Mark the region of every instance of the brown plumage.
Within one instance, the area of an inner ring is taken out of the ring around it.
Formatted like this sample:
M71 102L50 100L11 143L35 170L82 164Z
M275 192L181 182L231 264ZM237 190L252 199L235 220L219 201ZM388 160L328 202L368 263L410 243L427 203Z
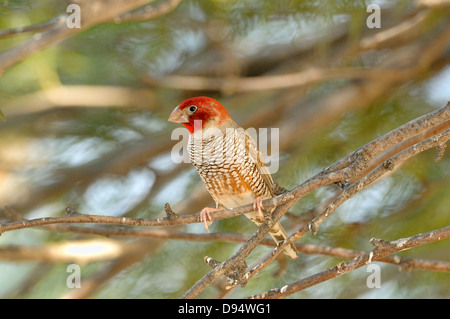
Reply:
M217 101L208 97L196 97L185 101L175 108L168 121L182 123L191 132L188 144L188 149L191 161L195 167L216 204L216 209L207 207L202 210L201 216L207 231L211 221L210 212L226 208L232 208L252 203L256 212L244 214L257 225L261 225L263 218L261 201L276 196L273 192L274 183L266 164L253 138L233 121L223 106ZM276 243L283 241L288 236L278 221L272 228L269 233ZM285 248L285 254L293 259L299 257L293 244Z

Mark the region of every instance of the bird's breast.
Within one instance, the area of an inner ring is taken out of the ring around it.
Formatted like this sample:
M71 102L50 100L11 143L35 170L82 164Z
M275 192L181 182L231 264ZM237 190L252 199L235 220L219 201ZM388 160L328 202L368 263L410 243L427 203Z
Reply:
M198 139L193 138L189 141L188 148L191 161L195 167L208 190L215 201L227 208L237 207L246 204L252 203L256 197L270 198L270 191L267 190L255 164L246 151L244 143L236 136L225 135L223 136Z

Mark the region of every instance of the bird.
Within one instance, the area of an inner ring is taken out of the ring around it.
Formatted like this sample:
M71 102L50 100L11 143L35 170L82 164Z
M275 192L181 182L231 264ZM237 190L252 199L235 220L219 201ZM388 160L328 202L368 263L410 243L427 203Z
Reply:
M276 196L275 192L275 184L263 156L259 150L255 141L247 132L234 121L219 101L207 96L191 97L176 106L169 117L168 121L182 124L189 130L187 149L191 161L216 204L215 208L207 207L203 208L200 214L200 219L209 233L208 225L212 224L211 212L240 206L253 203L253 211L244 215L260 227L264 220L262 201ZM278 221L270 230L269 234L277 244L286 239L288 235ZM285 247L283 252L291 259L295 259L299 256L295 247L292 243Z

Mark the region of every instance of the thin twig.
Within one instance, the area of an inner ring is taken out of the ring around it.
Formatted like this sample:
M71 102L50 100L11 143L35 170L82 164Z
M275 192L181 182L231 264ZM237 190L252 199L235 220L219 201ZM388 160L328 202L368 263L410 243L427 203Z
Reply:
M298 231L294 233L276 247L270 255L260 262L260 263L245 274L246 279L249 279L254 276L271 263L287 245L300 238L311 230L314 236L317 232L320 224L327 218L340 206L346 201L352 197L358 192L365 188L384 174L389 172L393 167L415 155L427 149L435 147L450 139L450 128L444 132L438 135L421 142L405 150L388 160L368 175L359 181L349 186L320 214L305 226L301 227Z
M36 32L40 32L48 30L59 25L60 24L65 23L66 19L64 15L60 15L50 20L45 22L27 26L20 27L9 29L4 30L0 30L0 39L6 37L18 35L26 33Z
M399 239L395 241L388 242L382 241L377 243L376 247L370 251L346 262L341 263L334 267L325 271L316 274L280 288L273 289L264 293L251 296L249 298L255 299L268 298L283 298L314 285L339 276L354 270L372 262L379 260L394 253L409 249L418 246L445 239L450 237L450 226L406 238Z
M0 76L8 68L31 55L44 49L58 42L75 34L83 31L93 26L103 23L110 23L115 21L120 16L145 5L155 0L118 0L112 1L100 0L96 1L86 0L74 0L73 2L81 7L83 14L83 18L81 24L81 28L71 28L67 27L66 23L53 24L50 22L44 22L40 25L48 24L37 37L32 37L24 41L18 45L4 52L0 52ZM66 20L65 16L61 15L61 21ZM161 10L160 13L163 14L167 11ZM154 13L153 18L159 15L155 14Z
M290 196L290 201L277 208L273 213L272 219L274 223L297 201L312 191L327 184L338 182L353 177L358 176L367 166L371 159L388 148L383 146L382 142L386 142L389 147L406 139L434 125L437 125L450 119L450 102L446 106L439 110L430 113L410 122L364 146L329 168L311 178L291 191L276 197ZM250 240L245 243L237 253L204 276L193 285L181 298L194 298L210 284L221 275L228 271L233 266L233 262L237 263L246 258L251 250L255 247L258 242L262 240L261 233L265 235L268 228L267 222L264 222ZM270 263L286 244L299 238L310 231L315 232L320 224L324 220L330 215L334 208L331 205L325 212L318 216L310 223L306 226L301 228L296 234L290 236L279 246L275 249L271 260L267 260L262 263L262 267ZM433 137L427 140L425 144L419 147L413 146L410 152L404 151L399 154L405 154L409 157L426 149L426 146L434 147L443 143L449 138L449 130L437 137ZM373 182L375 176L371 175L368 181ZM356 192L362 188L356 187ZM342 194L337 198L344 198Z
M264 222L250 239L231 257L212 270L201 279L184 294L182 298L192 298L196 296L218 277L231 271L233 267L242 263L251 252L264 238L273 224L278 221L291 206L310 192L323 186L357 176L366 168L371 159L388 148L420 132L433 126L438 125L450 119L450 102L445 107L414 120L367 144L340 161L306 181L292 190L270 199L263 201L263 205L267 209L275 208L271 219ZM164 218L150 219L76 214L63 217L50 217L0 224L0 233L13 230L38 226L60 223L96 223L115 224L131 226L166 226L200 222L200 214L177 217L179 218ZM394 165L428 148L442 145L449 139L450 129L415 145L400 153L365 177L360 181L349 186L344 191L333 204L329 206L325 212L318 216L310 223L291 236L282 245L299 238L309 231L316 232L318 227L334 210L339 205L379 177ZM218 211L211 214L213 220L223 218L227 218L243 214L252 211L254 207L250 204L236 208ZM283 246L279 246L276 250L280 251Z

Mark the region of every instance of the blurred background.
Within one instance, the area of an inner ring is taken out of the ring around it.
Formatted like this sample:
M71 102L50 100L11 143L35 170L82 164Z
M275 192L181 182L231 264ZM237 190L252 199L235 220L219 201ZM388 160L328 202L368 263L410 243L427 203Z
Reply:
M94 22L53 38L50 27L12 34L8 30L45 23L66 12L68 2L56 0L36 1L0 1L0 106L4 119L0 124L0 221L65 215L67 205L83 214L154 218L166 216L163 209L167 201L178 214L193 214L214 203L191 164L174 164L169 153L177 141L171 140L171 131L179 126L166 121L173 108L189 96L206 95L219 99L236 121L245 128L280 128L279 168L273 179L289 190L361 146L411 120L442 106L450 99L450 6L448 1L407 1L209 0L157 1L149 3L157 14L150 18ZM0 235L0 298L178 298L211 268L203 262L204 255L223 261L239 248L240 243L169 238L105 237L57 227L16 230ZM393 240L447 226L450 222L449 153L437 164L432 149L411 159L390 175L345 203L322 224L317 235L301 238L301 243L370 251L370 237ZM366 267L294 294L289 298L442 298L450 296L450 274L444 272L401 269L394 265L379 263L381 270L381 288L368 289ZM223 279L218 280L198 297L205 298L240 298L288 284L327 269L346 259L316 254L303 254L277 275L283 263L273 263L244 287L225 292ZM281 221L290 233L309 220L338 189L327 185L298 202ZM400 256L449 261L450 246L447 240L401 252ZM250 235L257 229L244 216L213 222L210 231ZM82 288L67 288L68 264L80 264ZM206 234L202 225L192 225L154 229L178 233ZM380 28L369 28L367 6L374 3L380 6ZM266 254L271 248L260 246L247 259L248 266ZM112 228L96 224L78 226L107 230ZM22 56L15 51L22 44L30 52ZM38 49L32 46L48 38L52 40Z

